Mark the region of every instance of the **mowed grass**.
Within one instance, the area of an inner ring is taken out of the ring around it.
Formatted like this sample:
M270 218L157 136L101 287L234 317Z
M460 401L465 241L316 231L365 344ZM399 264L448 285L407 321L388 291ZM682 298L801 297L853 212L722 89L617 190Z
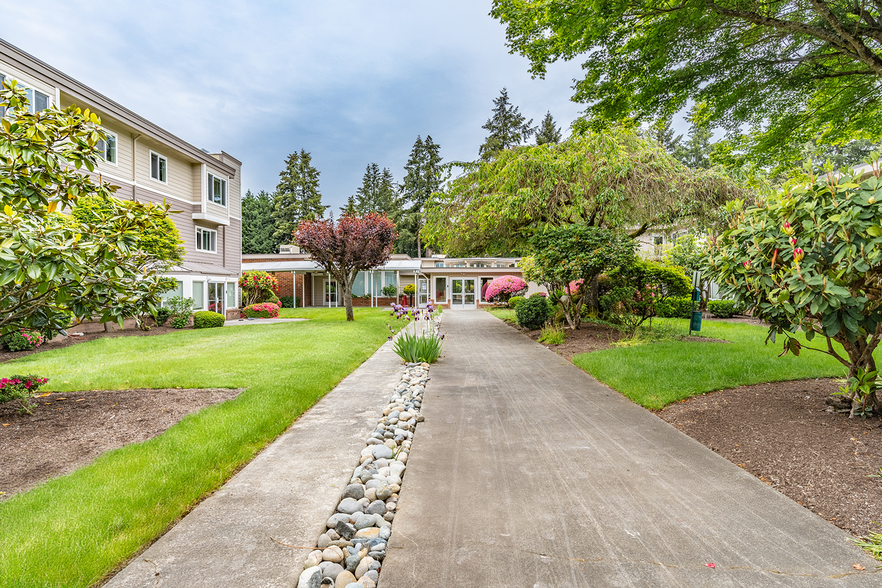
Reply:
M97 582L161 533L289 426L302 413L367 358L387 339L388 312L380 309L356 309L356 322L346 323L344 309L290 309L286 316L310 318L305 322L184 331L170 335L105 339L33 355L0 366L0 373L32 373L51 377L45 391L67 391L134 388L211 387L248 388L234 400L209 407L189 416L155 439L106 453L90 465L0 503L0 587L87 587Z
M845 368L829 355L804 349L798 358L790 354L777 358L782 350L783 336L775 343L764 344L768 329L762 326L706 320L702 324L701 336L726 340L731 343L696 342L673 340L631 347L616 348L577 355L573 358L573 363L642 406L657 410L671 403L699 394L743 385L810 378L844 376ZM654 319L659 322L674 325L685 336L688 332L688 319ZM821 348L823 339L816 338L811 345ZM805 344L805 340L800 333L799 338Z
M489 312L498 318L504 321L509 322L516 322L516 313L514 309L501 307L492 307L485 309Z

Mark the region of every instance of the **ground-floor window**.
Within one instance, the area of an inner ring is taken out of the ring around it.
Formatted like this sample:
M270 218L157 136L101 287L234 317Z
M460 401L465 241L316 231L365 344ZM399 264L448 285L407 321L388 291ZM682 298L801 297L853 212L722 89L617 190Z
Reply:
M208 310L222 314L225 314L225 306L224 302L225 294L225 284L221 282L208 282Z

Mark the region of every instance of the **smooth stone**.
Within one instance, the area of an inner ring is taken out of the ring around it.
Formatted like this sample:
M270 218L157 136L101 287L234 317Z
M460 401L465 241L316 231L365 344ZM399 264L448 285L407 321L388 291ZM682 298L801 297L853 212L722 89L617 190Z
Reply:
M389 467L390 463L388 459L377 459L379 460L375 460L374 465L378 468Z
M317 544L318 548L323 549L327 548L330 544L332 540L327 534L322 534L319 538Z
M385 514L383 518L388 522L392 522L394 519L395 513L390 511Z
M362 585L357 582L353 582L345 586L344 588L364 588L363 585Z
M361 556L357 553L346 558L346 570L354 573L354 572L361 560Z
M388 459L393 457L393 453L392 448L388 446L391 441L387 441L385 445L374 445L370 446L370 450L375 460L378 459Z
M377 514L369 510L369 514L359 514L354 525L356 530L360 530L366 528L374 526L375 522L375 518L371 515ZM373 506L373 503L370 505Z
M396 444L392 441L388 439L385 441L385 445L391 450L393 450L396 448ZM391 453L387 458L391 458L392 457Z
M379 568L380 570L381 564L378 562L373 562L375 563L371 565L371 571L377 571L378 574L379 572Z
M393 462L389 467L392 474L399 477L402 475L406 468L405 464L400 462Z
M380 529L380 531L378 535L379 538L384 540L388 540L391 536L392 531L390 527L385 527Z
M406 464L408 456L408 453L404 452L401 452L398 457L398 461L403 464Z
M377 499L376 492L376 488L368 488L365 492L365 497L369 499L372 502Z
M329 518L326 524L327 528L335 528L339 521L349 522L350 518L350 514L340 513L336 513Z
M372 557L368 556L360 561L354 573L356 578L360 579L369 569L370 564L375 561Z
M331 546L336 546L341 548L342 549L348 547L352 545L352 542L348 540L342 539L338 540L336 540L331 542Z
M387 481L390 486L390 487L395 488L393 487L398 486L400 489L400 485L402 481L400 477L395 475L391 475L387 477Z
M363 506L357 501L351 498L344 498L337 507L337 511L341 513L345 513L351 515L357 512L363 512Z
M361 450L361 456L368 456L372 455L371 446L368 446Z
M350 522L346 521L338 521L338 522L334 529L339 535L342 538L347 540L353 537L357 530Z
M386 506L384 502L380 500L375 501L370 503L366 510L367 513L377 515L381 515L385 514L386 510Z
M323 560L328 562L337 563L341 562L343 560L344 556L343 552L341 548L337 546L330 546L324 550L323 549L322 556Z
M359 580L358 585L364 588L376 588L376 583L371 579L365 575Z
M319 565L322 572L323 578L329 578L334 581L338 575L344 571L343 567L340 564L327 561Z
M355 583L357 579L355 577L351 572L345 570L337 576L335 583L335 588L344 588L349 585Z
M317 558L315 555L309 555L306 559L304 565L307 569L308 568L317 566L323 561L320 554Z
M386 552L385 551L381 551L379 552L374 552L372 555L373 558L378 561L383 561L385 557Z
M379 537L380 528L375 527L370 527L368 528L362 529L356 532L356 537L360 538L371 539Z
M425 418L422 414L417 414L419 415L416 415L415 419L418 423L423 422L424 422Z
M370 479L365 483L366 490L366 494L368 490L374 489L376 491L377 488L381 487L386 484L381 480L374 479Z
M377 489L377 499L384 501L391 497L393 493L390 487L386 485L384 485Z
M388 477L391 473L391 469L388 467L383 467L378 470L378 474L384 477Z
M366 572L365 576L370 578L374 583L378 582L379 572L373 567L373 563L370 570Z
M323 577L320 568L317 566L313 566L306 569L300 574L297 586L297 588L320 588Z
M333 540L338 540L340 537L338 533L333 529L329 529L325 534L329 537L330 540L335 541Z
M382 439L382 435L381 434L380 438L371 437L366 440L366 445L371 446L375 445L379 445L383 443Z

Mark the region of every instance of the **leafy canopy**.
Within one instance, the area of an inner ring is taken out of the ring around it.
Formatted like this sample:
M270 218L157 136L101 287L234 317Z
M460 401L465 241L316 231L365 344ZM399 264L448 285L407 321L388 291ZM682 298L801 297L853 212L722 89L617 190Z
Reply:
M98 142L104 138L97 115L72 106L63 110L54 107L32 114L28 110L26 94L14 81L6 80L0 90L0 109L7 108L13 112L0 120L0 335L20 329L38 330L49 336L69 325L71 318L123 322L125 318L155 313L160 294L174 286L173 280L160 277L155 271L178 253L174 238L149 245L144 238L168 230L168 206L136 202L124 202L112 197L115 188L79 170L93 170L100 154ZM73 211L74 219L60 213L59 208ZM89 209L84 212L78 210L81 199Z
M354 320L352 305L352 287L358 272L373 269L389 260L397 234L394 223L384 215L370 213L361 217L345 215L338 220L308 220L301 222L295 236L295 242L335 279L342 289L347 321Z
M465 173L447 183L444 189L434 194L427 208L427 221L422 234L426 240L450 255L504 254L523 250L531 236L547 228L580 222L590 226L636 230L632 235L640 234L653 225L670 225L681 219L698 220L705 218L721 204L744 193L743 189L716 170L692 170L684 166L653 141L620 127L608 132L574 136L560 144L549 143L533 147L520 147L504 151L491 161L460 164Z
M780 334L787 336L783 348L798 355L802 345L789 335L801 329L809 342L817 336L827 340L818 350L830 354L848 368L850 377L858 376L858 370L875 371L873 355L882 335L882 178L877 164L867 178L858 174L828 175L815 178L808 184L795 182L776 195L754 205L731 204L733 222L712 245L708 271L728 296L771 324L770 337ZM835 350L829 341L836 341L844 347L846 357Z
M798 150L798 146L819 136L827 143L882 136L882 104L878 99L882 69L882 5L828 0L755 2L736 0L626 1L615 3L593 0L494 0L491 15L506 25L510 50L529 58L533 75L543 76L549 63L584 56L585 79L577 80L573 100L587 104L586 116L597 129L612 121L668 118L692 102L704 105L700 116L708 126L724 128L736 140L746 127L750 132L733 146L760 164L775 163Z

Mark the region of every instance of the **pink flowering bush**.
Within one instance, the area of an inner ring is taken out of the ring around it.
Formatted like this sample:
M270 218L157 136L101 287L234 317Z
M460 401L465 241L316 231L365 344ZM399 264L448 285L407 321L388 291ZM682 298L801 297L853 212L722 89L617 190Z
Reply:
M504 275L494 279L486 286L485 299L501 302L506 302L513 296L521 295L527 291L527 283L520 277L508 275Z
M8 350L14 352L19 351L30 350L38 347L45 342L45 338L40 333L33 331L22 330L12 332L6 335L3 340Z
M21 404L19 408L19 412L32 414L31 409L35 406L30 403L29 398L35 395L41 386L48 382L48 378L44 378L33 375L14 375L8 378L0 378L0 403L4 403L13 400L20 400Z
M267 302L265 303L254 304L244 308L242 314L247 318L278 318L279 314L279 305Z

